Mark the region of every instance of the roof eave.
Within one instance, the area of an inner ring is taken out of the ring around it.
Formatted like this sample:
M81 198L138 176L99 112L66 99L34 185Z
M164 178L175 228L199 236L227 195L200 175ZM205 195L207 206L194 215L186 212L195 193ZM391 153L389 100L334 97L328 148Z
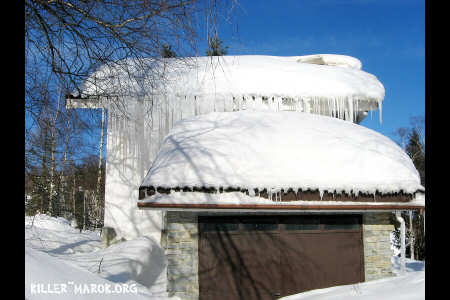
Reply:
M286 211L309 212L334 212L357 212L380 211L416 210L421 210L426 207L423 205L413 203L409 204L404 203L398 204L391 204L363 205L359 204L333 205L301 205L259 204L188 204L143 202L138 202L137 207L141 209L176 211L190 210L199 211L203 210L214 211L264 211L281 212Z

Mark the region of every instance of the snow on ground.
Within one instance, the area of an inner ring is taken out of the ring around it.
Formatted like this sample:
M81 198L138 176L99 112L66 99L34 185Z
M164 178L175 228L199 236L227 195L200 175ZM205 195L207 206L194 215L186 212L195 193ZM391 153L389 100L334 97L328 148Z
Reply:
M423 261L417 261L406 258L405 261L406 268L405 271L406 273L422 271L425 271L425 262ZM401 275L400 268L400 257L396 255L392 257L393 272L398 275Z
M25 264L26 274L25 287L26 299L46 299L50 298L59 299L96 299L100 298L129 299L168 299L165 284L166 269L163 251L155 240L149 237L142 237L113 245L105 249L102 247L99 232L85 231L81 233L78 229L73 228L68 221L62 218L54 218L44 215L38 215L34 217L25 217ZM45 290L62 290L64 284L66 292L60 294L38 293L38 289L43 286ZM110 290L122 292L115 294L108 294L103 290L109 284ZM88 285L89 293L81 294L77 288L84 288L84 285ZM90 285L95 284L94 290ZM179 299L172 296L172 300ZM94 291L102 291L100 294Z
M57 255L79 253L88 253L96 251L102 248L99 232L87 231L80 232L78 229L72 227L69 221L63 218L54 218L43 214L33 217L25 216L25 237L26 245L42 251L48 252L50 254Z
M141 186L147 186L171 188L178 187L240 187L250 190L272 188L276 191L282 189L295 188L334 192L356 193L360 192L373 194L377 191L384 193L400 192L413 193L422 188L417 170L408 155L393 141L377 132L362 126L334 118L304 113L282 112L241 111L232 113L216 112L185 119L177 122L164 141L156 158Z
M362 283L314 290L302 293L281 298L280 300L345 300L349 299L368 300L421 300L425 299L425 265L423 261L414 261L406 258L406 270L405 274L400 274L400 258L395 256L392 258L393 266L393 272L398 276Z

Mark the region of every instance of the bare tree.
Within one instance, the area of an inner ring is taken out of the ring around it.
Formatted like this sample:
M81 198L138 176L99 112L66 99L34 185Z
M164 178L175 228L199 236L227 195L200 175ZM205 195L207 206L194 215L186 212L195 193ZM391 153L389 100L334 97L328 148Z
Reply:
M210 26L217 32L216 22L218 17L218 9L222 9L226 22L229 11L233 9L236 0L163 0L159 1L139 0L122 1L116 0L93 1L57 0L25 0L25 28L26 66L38 63L47 65L49 71L67 81L72 89L78 89L81 81L86 79L88 75L101 65L111 65L118 61L128 59L138 60L144 58L160 58L163 45L168 46L180 56L194 56L197 52L197 39L199 35L202 14L207 15L206 26L208 35Z
M238 0L132 0L128 1L110 0L87 1L81 0L25 0L25 112L26 116L25 141L25 171L27 191L39 188L41 197L26 203L38 202L40 211L53 211L59 200L62 207L74 216L79 213L76 192L80 186L95 193L92 211L88 212L93 219L101 222L102 214L101 194L104 189L103 151L105 111L101 111L100 136L100 147L92 144L93 139L85 135L98 136L98 112L67 110L61 94L81 94L82 83L88 81L91 74L102 66L123 70L131 76L140 76L142 70L149 79L160 74L153 74L148 62L174 56L183 61L183 57L199 55L198 44L200 39L209 40L210 36L217 36L219 19L232 25L231 17ZM134 72L127 72L131 64ZM89 164L82 160L88 158ZM91 155L98 151L99 155Z

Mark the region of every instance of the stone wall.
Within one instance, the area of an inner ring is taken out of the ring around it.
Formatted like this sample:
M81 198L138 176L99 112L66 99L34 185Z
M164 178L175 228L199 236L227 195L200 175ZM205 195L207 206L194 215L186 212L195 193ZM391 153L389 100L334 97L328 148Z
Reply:
M393 276L391 259L394 251L391 249L390 232L394 230L394 226L391 222L391 213L365 213L363 216L363 229L364 251L364 258L365 280L367 281L374 280L385 277Z
M164 248L167 261L167 291L170 296L177 296L184 300L197 300L199 296L198 269L198 218L194 213L186 212L167 212L164 218L165 222L164 229L162 233L162 247Z

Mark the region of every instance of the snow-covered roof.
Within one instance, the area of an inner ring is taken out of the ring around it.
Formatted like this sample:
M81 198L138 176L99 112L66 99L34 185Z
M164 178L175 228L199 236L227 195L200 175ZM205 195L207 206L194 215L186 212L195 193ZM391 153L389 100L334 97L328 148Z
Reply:
M157 61L153 59L129 60L120 61L113 65L106 65L101 67L86 80L81 87L82 96L110 94L115 95L170 94L184 96L221 96L242 98L248 96L281 97L310 100L314 99L329 100L341 99L362 100L380 104L384 98L385 92L384 87L375 76L361 70L361 62L355 58L342 55L321 54L317 55L283 57L258 55L178 58L161 59Z
M274 112L241 111L237 112L211 113L178 121L164 140L160 150L141 187L208 187L221 188L234 187L273 191L284 189L319 190L321 194L325 192L354 194L397 193L401 192L411 194L424 189L420 184L419 175L408 155L390 139L370 129L334 118L311 114L295 112Z

